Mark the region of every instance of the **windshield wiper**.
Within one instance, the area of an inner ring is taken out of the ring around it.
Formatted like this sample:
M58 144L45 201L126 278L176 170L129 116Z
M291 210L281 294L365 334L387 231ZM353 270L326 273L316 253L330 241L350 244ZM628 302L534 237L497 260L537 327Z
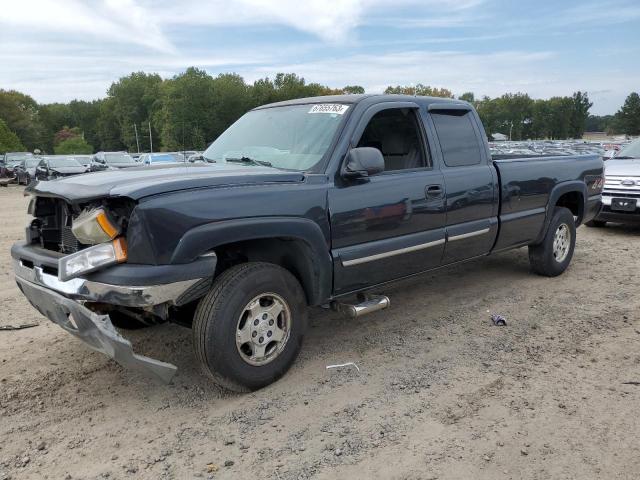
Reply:
M227 162L238 163L261 166L272 167L272 163L265 161L259 160L244 156L238 158L227 158L225 159Z
M616 156L611 159L635 159L638 157L626 156Z

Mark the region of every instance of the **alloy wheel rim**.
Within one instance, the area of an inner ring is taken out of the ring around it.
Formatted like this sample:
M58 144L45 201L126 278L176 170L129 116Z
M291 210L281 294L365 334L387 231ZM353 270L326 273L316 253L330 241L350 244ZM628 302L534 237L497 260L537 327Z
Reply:
M280 296L274 293L264 293L255 297L245 305L239 317L236 330L236 345L241 358L247 363L254 366L261 366L269 363L276 359L283 351L290 337L291 319L291 311L285 300Z
M557 227L554 237L553 244L553 255L555 260L559 263L563 262L566 258L569 252L571 240L571 233L567 224L562 224Z

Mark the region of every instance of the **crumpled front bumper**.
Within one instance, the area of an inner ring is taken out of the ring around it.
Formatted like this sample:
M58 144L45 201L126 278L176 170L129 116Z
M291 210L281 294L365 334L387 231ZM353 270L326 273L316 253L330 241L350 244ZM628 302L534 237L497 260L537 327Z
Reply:
M87 308L86 303L106 304L121 307L145 309L152 311L158 306L180 306L195 300L206 293L211 284L217 260L214 254L204 256L189 264L167 265L135 265L121 264L93 274L86 278L76 278L66 281L60 281L56 274L59 256L43 249L22 243L13 244L12 251L16 282L23 293L34 307L53 322L83 341L91 348L108 356L121 365L150 375L164 382L169 382L177 369L174 365L133 353L132 344L118 333L108 315L97 313Z
M169 383L178 368L174 365L134 353L131 342L122 337L111 323L108 315L99 315L80 304L53 291L16 277L17 284L30 303L42 314L68 332L84 341L89 347L108 356L124 367L132 369L156 378L165 383Z

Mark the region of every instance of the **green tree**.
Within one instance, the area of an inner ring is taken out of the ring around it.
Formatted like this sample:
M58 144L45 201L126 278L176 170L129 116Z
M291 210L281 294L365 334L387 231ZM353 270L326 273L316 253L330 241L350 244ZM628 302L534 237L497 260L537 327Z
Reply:
M69 124L79 128L83 133L84 138L90 145L99 145L100 141L98 135L98 122L100 111L100 106L104 100L84 101L73 100L68 104L70 112L71 119Z
M33 98L20 92L12 90L0 90L0 119L5 121L9 129L15 133L23 144L30 150L43 147L43 128L39 116L38 105Z
M466 92L461 95L457 98L460 100L466 101L472 104L476 103L475 102L475 96L473 92Z
M571 124L574 108L572 97L552 97L547 101L548 107L548 114L547 123L548 133L547 137L551 139L565 139L569 137L571 133Z
M183 73L164 82L162 90L162 105L154 117L154 124L160 133L163 148L170 151L174 150L189 149L194 148L193 132L196 132L196 139L199 143L202 138L211 140L214 136L214 128L218 132L219 125L214 118L217 98L214 89L214 79L203 70L191 67Z
M65 126L57 132L54 136L53 142L54 146L59 144L64 141L74 138L78 137L82 137L82 133L79 128L80 127L75 127L71 128L67 126Z
M572 109L569 128L569 136L575 139L582 137L584 132L587 119L589 115L589 110L593 104L589 101L588 94L585 92L578 91L573 94L572 98Z
M14 151L25 151L25 148L16 134L12 131L9 128L4 120L0 119L0 153L4 153Z
M120 151L126 148L121 140L119 123L115 111L115 100L112 98L107 98L101 102L99 109L99 115L96 123L97 135L99 139L99 150L110 151Z
M54 135L58 132L65 126L74 125L69 104L57 103L40 105L39 110L39 115L43 128L42 149L47 152L52 152L54 145Z
M419 83L414 86L388 86L383 93L388 94L398 94L422 96L429 96L449 98L454 98L454 97L451 91L445 88L432 87Z
M361 86L357 85L350 85L343 87L343 89L342 90L344 94L363 94L365 93L365 89Z
M607 132L613 124L614 116L612 115L596 116L598 115L589 115L585 123L585 131L590 132Z
M73 137L62 141L54 147L54 152L59 155L72 154L90 154L94 152L93 147L86 142L83 138L79 137Z
M623 133L630 135L640 135L640 95L634 91L633 93L629 94L620 110L616 114L616 118Z
M135 128L139 129L138 134L141 149L149 149L148 136L140 136L140 130L146 126L160 105L162 78L157 74L147 74L143 72L136 72L121 78L110 86L107 97L112 101L111 113L118 126L120 142L130 151L137 151Z

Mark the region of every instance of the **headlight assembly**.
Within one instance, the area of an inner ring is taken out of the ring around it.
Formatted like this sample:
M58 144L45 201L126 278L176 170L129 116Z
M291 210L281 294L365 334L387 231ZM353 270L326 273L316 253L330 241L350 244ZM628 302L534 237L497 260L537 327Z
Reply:
M66 281L84 274L92 272L110 265L125 262L127 258L127 248L125 239L122 236L108 243L104 243L87 248L73 254L60 258L59 263L58 276L61 281Z
M72 227L72 233L81 243L91 245L107 242L117 237L120 233L120 229L109 217L103 208L83 211L80 215L73 220Z

